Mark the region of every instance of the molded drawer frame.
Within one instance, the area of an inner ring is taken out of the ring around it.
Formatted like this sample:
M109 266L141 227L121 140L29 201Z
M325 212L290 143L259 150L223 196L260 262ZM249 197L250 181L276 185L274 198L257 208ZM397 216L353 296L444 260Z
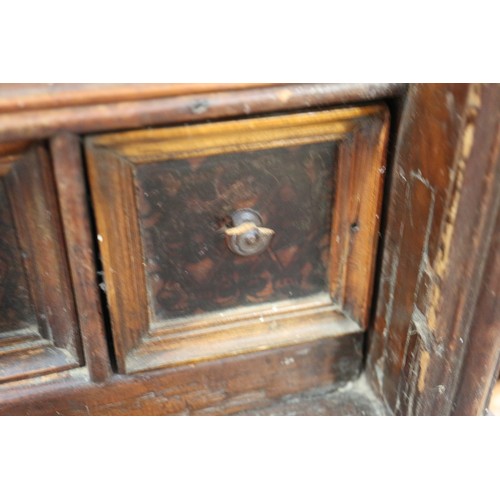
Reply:
M323 338L358 335L360 340L368 320L371 299L385 167L385 156L388 133L389 112L383 104L315 112L197 125L92 136L87 138L85 145L102 259L115 348L120 371L130 373L306 342ZM225 153L270 149L286 145L317 143L335 140L339 148L338 163L334 168L336 191L333 197L329 271L329 293L282 303L276 309L265 304L228 310L223 318L217 314L205 314L155 325L151 320L144 271L144 254L138 220L137 195L134 183L135 171L145 165L172 159L200 157Z

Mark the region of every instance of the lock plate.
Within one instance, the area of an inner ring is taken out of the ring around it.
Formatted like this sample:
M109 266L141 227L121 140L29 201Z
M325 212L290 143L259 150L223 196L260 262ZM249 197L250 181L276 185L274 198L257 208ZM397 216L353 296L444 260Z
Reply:
M233 213L231 217L234 227L225 230L228 247L235 253L242 256L247 256L258 255L267 249L274 234L274 230L268 228L262 227L262 220L259 214L251 209L242 209Z

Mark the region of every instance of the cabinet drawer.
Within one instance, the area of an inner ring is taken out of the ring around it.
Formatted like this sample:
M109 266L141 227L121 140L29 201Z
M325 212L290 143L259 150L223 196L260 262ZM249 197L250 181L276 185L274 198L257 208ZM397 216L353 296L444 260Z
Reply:
M86 149L115 348L122 372L134 372L309 341L321 338L359 334L366 325L372 285L385 160L388 114L385 106L368 106L336 110L87 137Z
M78 329L65 252L52 173L47 152L43 146L1 145L0 150L0 383L67 369L81 365L82 357Z

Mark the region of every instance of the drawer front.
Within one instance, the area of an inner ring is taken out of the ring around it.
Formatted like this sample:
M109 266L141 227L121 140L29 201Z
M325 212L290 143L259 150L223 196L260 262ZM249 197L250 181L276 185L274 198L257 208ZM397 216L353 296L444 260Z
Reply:
M0 382L6 382L80 366L81 348L64 247L51 169L46 151L42 146L4 145L0 154Z
M307 341L317 338L361 332L368 313L381 195L388 112L381 105L340 110L88 137L86 148L115 345L121 371L132 372Z
M137 169L135 179L138 201L138 219L145 260L145 281L151 308L151 321L157 322L236 307L302 297L328 291L327 271L333 182L332 167L336 151L332 142L284 148L167 161ZM232 214L238 211L260 217L262 226L273 230L272 242L266 250L257 254L241 255L228 249L224 228L233 225Z

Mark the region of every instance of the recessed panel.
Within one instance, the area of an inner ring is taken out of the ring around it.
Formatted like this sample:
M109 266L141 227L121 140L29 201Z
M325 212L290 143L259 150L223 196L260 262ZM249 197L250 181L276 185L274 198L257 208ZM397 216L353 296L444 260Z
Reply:
M81 347L74 304L67 266L64 241L59 222L58 204L48 155L44 146L38 144L30 145L24 144L12 147L11 154L0 157L0 383L13 381L61 371L79 366L81 362Z
M230 308L302 297L328 291L328 261L336 145L332 142L291 147L175 160L139 166L135 171L138 203L138 215L145 259L145 272L150 307L154 321L158 321ZM231 214L242 209L251 209L259 214L265 227L273 228L274 235L266 250L256 255L239 255L230 250L223 229L232 225Z
M20 249L6 189L0 177L0 340L2 335L18 330L32 329L37 330L37 322L30 296Z
M388 115L385 107L377 105L233 121L99 135L87 138L86 149L105 283L119 368L128 373L228 356L323 338L358 334L363 329L369 310L377 238Z

